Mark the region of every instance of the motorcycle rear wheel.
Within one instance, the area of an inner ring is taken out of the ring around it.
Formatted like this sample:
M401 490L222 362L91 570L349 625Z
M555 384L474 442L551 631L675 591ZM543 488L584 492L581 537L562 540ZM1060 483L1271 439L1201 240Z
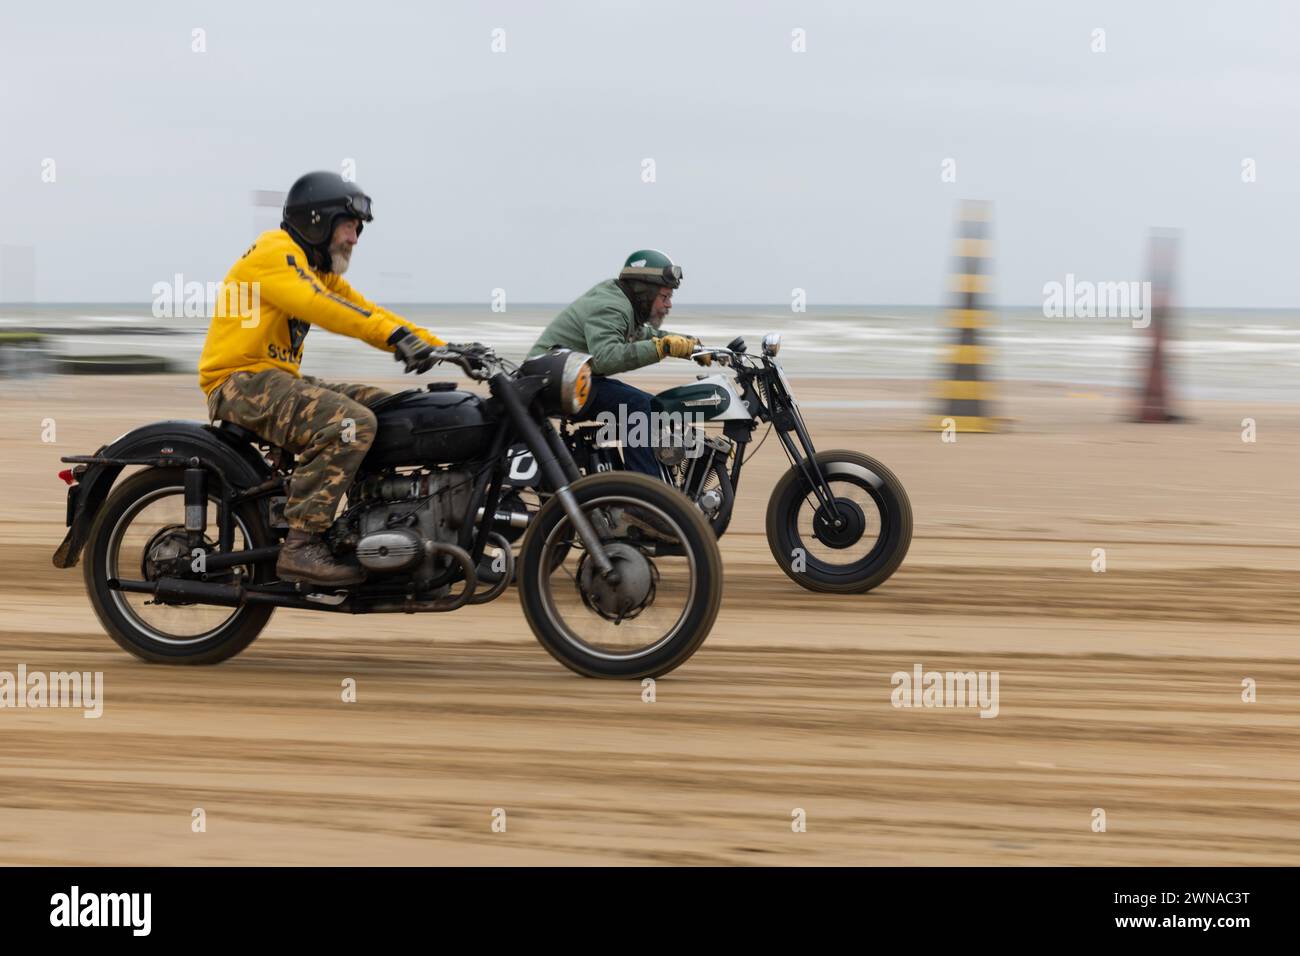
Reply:
M233 657L252 643L265 627L275 608L266 604L246 604L238 608L152 603L149 595L110 589L109 579L150 580L149 554L173 528L183 528L184 482L182 470L170 468L144 470L119 483L92 522L83 561L83 574L90 602L104 629L117 644L136 657L150 662L189 665L211 665ZM235 549L267 547L276 543L255 504L249 502L236 510ZM216 527L216 496L209 494L208 534ZM133 530L136 520L151 510L155 513L141 520L141 527ZM245 568L245 573L257 577L257 568Z

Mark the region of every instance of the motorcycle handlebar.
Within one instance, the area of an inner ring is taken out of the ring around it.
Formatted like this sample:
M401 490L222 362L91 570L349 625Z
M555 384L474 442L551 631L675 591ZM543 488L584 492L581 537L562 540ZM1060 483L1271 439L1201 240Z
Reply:
M432 351L435 362L456 364L471 378L478 380L487 379L492 373L491 368L496 359L495 354L491 348L476 342L465 344L449 344L437 347Z
M698 344L691 353L691 357L710 355L716 360L726 360L729 364L738 365L737 358L742 360L748 357L745 353L740 353L724 347L707 347Z

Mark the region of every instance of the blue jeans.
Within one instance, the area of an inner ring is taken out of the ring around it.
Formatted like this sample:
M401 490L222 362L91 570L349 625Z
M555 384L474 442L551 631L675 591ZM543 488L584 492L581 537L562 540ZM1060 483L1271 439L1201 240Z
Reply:
M616 420L622 417L631 422L636 415L643 415L648 424L652 397L649 393L612 378L597 376L593 380L593 395L586 416L594 419L600 412L606 412L614 416ZM629 470L643 473L656 478L662 478L661 470L651 447L625 447L623 453L625 467ZM624 408L623 416L620 416L620 405Z

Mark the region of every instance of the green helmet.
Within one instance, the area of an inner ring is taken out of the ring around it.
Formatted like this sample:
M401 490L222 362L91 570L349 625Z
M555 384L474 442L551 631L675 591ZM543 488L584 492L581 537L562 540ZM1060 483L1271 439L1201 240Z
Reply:
M619 275L619 279L645 282L655 285L676 288L680 286L683 274L681 267L673 263L667 255L657 250L645 249L636 251L628 256Z

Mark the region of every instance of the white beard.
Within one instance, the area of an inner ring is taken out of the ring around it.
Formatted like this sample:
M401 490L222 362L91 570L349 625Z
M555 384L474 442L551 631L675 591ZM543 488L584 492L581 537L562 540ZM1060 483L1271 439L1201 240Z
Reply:
M345 253L331 248L330 252L331 266L331 272L336 275L343 275L347 270L350 264L350 252Z

